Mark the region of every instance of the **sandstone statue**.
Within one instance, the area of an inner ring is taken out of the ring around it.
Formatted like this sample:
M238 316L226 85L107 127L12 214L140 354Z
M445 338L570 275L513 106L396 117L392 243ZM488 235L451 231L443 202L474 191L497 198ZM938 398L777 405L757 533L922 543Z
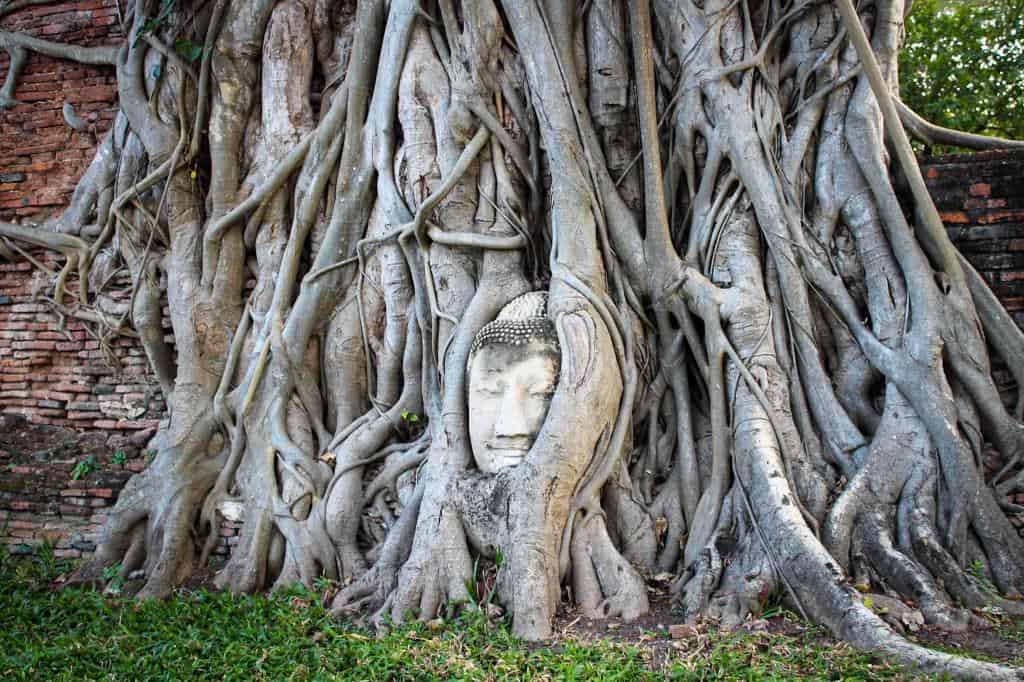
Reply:
M493 474L504 468L516 466L529 452L541 429L557 385L561 357L554 325L546 316L546 292L522 294L505 306L495 321L484 326L477 335L469 356L468 409L470 441L477 469L484 473Z

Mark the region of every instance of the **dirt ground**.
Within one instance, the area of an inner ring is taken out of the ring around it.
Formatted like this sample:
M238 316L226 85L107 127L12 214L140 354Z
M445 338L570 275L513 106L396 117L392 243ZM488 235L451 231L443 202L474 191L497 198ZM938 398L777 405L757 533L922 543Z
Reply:
M632 622L625 622L620 619L589 620L570 609L560 613L556 621L556 637L582 641L605 640L637 646L649 652L648 664L659 670L681 650L696 654L708 646L708 641L719 632L704 625L693 626L682 624L680 614L674 610L667 586L656 586L650 596L651 612ZM1024 643L1000 636L1001 628L988 628L975 627L965 632L953 632L936 627L924 626L914 632L905 633L908 638L928 647L963 653L1018 666L1024 653ZM740 630L749 633L764 633L784 636L823 646L835 646L838 642L822 629L802 622L794 613L777 609L778 615L749 621Z

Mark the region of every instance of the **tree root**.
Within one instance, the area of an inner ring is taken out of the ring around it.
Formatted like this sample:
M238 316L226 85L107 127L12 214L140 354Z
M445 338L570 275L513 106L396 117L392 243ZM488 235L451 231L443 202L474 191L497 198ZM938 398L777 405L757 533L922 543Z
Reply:
M649 610L646 583L630 562L623 557L611 540L602 518L597 516L586 516L577 521L572 540L573 592L577 605L585 615L591 618L617 617L631 622Z

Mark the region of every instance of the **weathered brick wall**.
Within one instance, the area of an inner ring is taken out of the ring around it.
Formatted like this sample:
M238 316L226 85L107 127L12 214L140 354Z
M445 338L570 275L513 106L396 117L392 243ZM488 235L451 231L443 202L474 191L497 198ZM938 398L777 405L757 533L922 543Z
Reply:
M79 320L60 320L40 297L51 293L53 280L28 262L0 263L0 437L0 542L24 552L44 542L53 542L60 556L78 556L92 551L98 526L130 475L146 466L143 448L166 411L158 387L149 373L143 351L134 339L122 338L102 343ZM116 113L116 83L112 67L88 66L31 54L13 95L19 104L0 112L0 220L38 221L62 211ZM116 0L81 0L28 7L0 18L0 30L23 32L46 40L87 46L116 44L123 36ZM107 284L109 300L123 303L130 292L122 276ZM90 128L76 132L65 123L61 110L67 102ZM63 265L55 255L36 251L33 256L52 271ZM0 80L7 76L10 56L0 50Z
M976 267L1020 325L1024 328L1024 151L994 151L968 155L954 155L924 158L921 163L926 181L950 236L967 258Z
M98 430L81 432L48 425L33 425L18 415L1 414L0 422L0 541L12 554L31 554L45 543L53 547L56 557L77 558L90 555L94 551L109 509L130 477L145 468L153 455L145 448L153 431L110 433ZM220 528L214 555L224 557L237 542L240 523L225 521Z
M0 264L0 411L24 415L32 423L87 429L114 431L153 430L164 415L165 406L159 386L151 374L143 349L137 339L125 336L100 340L94 326L69 317L62 321L43 298L52 295L53 278L27 261ZM126 308L131 294L128 274L123 274L110 280L105 290L105 299ZM38 262L54 271L59 270L63 258L41 250L33 255Z
M154 454L146 448L153 431L109 432L100 430L78 431L47 425L33 425L19 415L0 414L0 544L13 554L35 553L43 543L50 545L58 558L79 558L93 553L110 508L131 476L145 469ZM237 542L241 523L224 520L212 555L219 558L226 557Z
M144 352L136 339L123 336L100 341L93 328L71 317L61 321L42 297L52 295L53 277L26 260L0 265L0 504L0 542L16 553L30 552L43 543L51 543L59 557L79 557L94 550L99 527L129 477L146 466L145 446L167 411L158 385L151 375ZM109 280L103 297L112 305L127 306L131 286L126 273ZM32 254L35 261L52 271L59 270L62 258L41 250Z
M147 461L143 448L152 432L112 435L96 430L83 433L52 426L35 426L18 415L6 414L0 416L0 511L0 544L6 544L10 553L21 554L33 552L44 543L50 544L58 557L77 558L94 551L102 523L107 520L106 513L131 475L145 468Z
M34 216L40 219L60 210L68 203L76 182L92 158L96 143L111 126L116 112L116 83L113 67L83 65L31 54L14 95L19 104L0 113L0 219ZM0 18L0 30L22 32L47 40L86 46L115 44L120 41L122 34L116 0L82 0L29 7ZM64 122L62 108L66 102L71 104L76 114L91 125L87 131L75 131ZM9 61L8 54L0 49L0 79L6 77Z

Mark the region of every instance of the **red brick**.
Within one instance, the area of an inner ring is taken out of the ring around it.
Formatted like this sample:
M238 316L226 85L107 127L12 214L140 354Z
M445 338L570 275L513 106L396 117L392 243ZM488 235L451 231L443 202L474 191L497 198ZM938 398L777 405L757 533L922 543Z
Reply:
M58 391L39 390L30 392L32 397L34 397L49 400L62 401L66 401L74 399L74 395L60 392Z
M54 390L69 393L91 393L92 387L85 384L56 382L51 385Z
M117 429L122 430L143 430L153 428L159 426L159 420L120 420L117 424Z
M17 341L12 344L12 347L17 350L38 350L47 351L56 349L56 343L52 341Z
M940 217L943 222L949 224L969 224L970 220L967 215L967 214L962 211L949 211L945 212L940 212Z
M34 529L38 528L40 524L36 521L18 520L12 520L7 523L9 528L16 529Z
M986 213L978 218L978 223L983 224L989 224L1003 222L1019 221L1024 220L1024 210L997 210Z

